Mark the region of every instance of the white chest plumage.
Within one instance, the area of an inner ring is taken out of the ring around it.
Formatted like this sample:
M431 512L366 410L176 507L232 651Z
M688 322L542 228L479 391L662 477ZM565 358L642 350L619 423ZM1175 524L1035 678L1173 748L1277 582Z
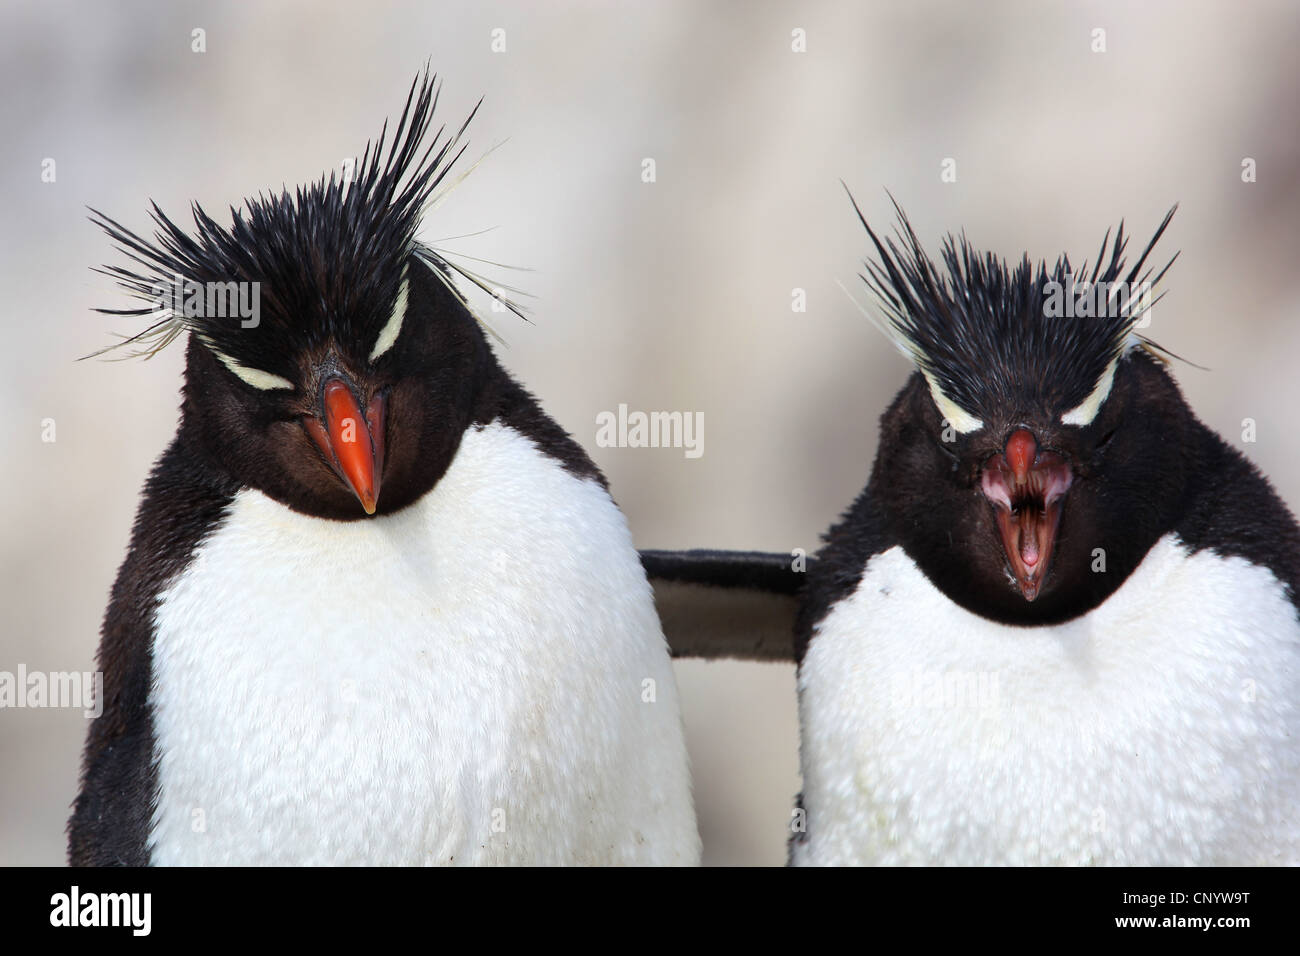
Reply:
M794 849L799 864L1231 864L1300 863L1300 622L1279 581L1265 568L1204 551L1192 554L1171 534L1157 543L1137 570L1102 606L1080 619L1048 628L1009 628L971 614L945 598L898 547L870 559L858 590L836 605L817 628L799 675L807 839Z
M153 697L159 798L149 845L154 863L425 864L448 863L695 863L700 855L679 709L671 667L652 599L622 514L598 485L574 477L517 432L497 424L468 431L450 469L430 494L398 514L349 523L309 519L252 490L239 493L226 520L162 596L156 612Z

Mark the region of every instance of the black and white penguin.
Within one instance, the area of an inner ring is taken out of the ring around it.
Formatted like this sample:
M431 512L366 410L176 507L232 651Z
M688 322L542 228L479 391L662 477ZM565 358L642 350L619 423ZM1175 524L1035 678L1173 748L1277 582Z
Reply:
M81 789L69 827L72 864L694 864L700 855L680 713L668 651L626 522L589 457L499 365L475 316L452 282L456 267L414 238L422 210L463 150L461 133L429 135L437 84L426 74L413 85L387 156L382 133L348 184L331 177L291 194L250 199L225 228L194 206L195 231L187 234L155 206L152 242L97 213L96 219L133 263L108 269L129 292L151 299L176 283L258 284L261 315L165 314L135 341L157 349L181 334L188 338L181 419L176 436L151 473L105 619L99 658L105 679L104 712L88 732Z
M1123 224L1083 284L1074 285L1068 258L1033 269L1027 257L1014 268L949 236L937 267L899 209L899 243L881 241L862 218L879 258L864 275L886 316L885 329L917 368L881 420L879 449L868 486L836 526L809 572L796 630L804 814L790 849L794 864L1272 864L1300 861L1300 530L1267 481L1245 458L1195 418L1167 369L1160 348L1137 331L1149 297L1124 309L1115 283L1151 280L1143 265L1174 211L1125 276ZM1068 317L1047 302L1062 289L1079 304Z
M1160 356L1165 352L1137 331L1156 281L1141 270L1172 213L1125 276L1123 228L1106 240L1087 284L1074 285L1068 258L1032 269L1027 257L1016 268L948 237L942 270L931 261L899 209L901 247L869 233L879 257L865 276L884 310L885 330L916 369L882 418L878 453L869 483L801 575L789 556L722 552L646 552L645 559L675 655L797 661L803 791L790 823L792 864L1300 864L1300 530L1264 476L1192 414ZM1049 308L1053 290L1076 297L1079 308ZM1091 308L1102 281L1107 315ZM793 620L793 642L782 643L779 630Z

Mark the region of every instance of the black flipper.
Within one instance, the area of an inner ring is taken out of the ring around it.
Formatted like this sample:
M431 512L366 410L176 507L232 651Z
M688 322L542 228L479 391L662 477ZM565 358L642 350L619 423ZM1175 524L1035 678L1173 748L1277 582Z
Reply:
M641 551L641 560L654 589L655 600L672 656L784 662L794 662L794 623L807 566L813 560L801 555L702 550L660 551Z

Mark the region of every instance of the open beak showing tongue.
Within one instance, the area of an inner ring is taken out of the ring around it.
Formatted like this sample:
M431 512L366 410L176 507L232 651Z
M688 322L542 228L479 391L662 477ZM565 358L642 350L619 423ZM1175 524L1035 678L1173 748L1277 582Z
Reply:
M981 484L983 493L993 506L997 523L1012 575L1026 601L1035 600L1047 575L1065 496L1072 482L1073 475L1069 463L1059 454L1039 450L1037 441L1029 430L1020 427L1011 435L1002 454L993 456L984 465Z

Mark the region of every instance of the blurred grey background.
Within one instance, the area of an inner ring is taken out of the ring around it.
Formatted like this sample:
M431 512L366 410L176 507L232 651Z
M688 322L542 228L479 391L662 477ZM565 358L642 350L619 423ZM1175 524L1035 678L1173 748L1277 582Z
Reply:
M1242 446L1293 506L1300 501L1297 245L1300 218L1299 13L1290 3L708 3L470 3L88 4L6 0L0 15L0 268L5 296L0 367L3 537L0 550L0 670L87 670L144 477L175 428L182 350L178 345L148 362L74 361L132 326L89 310L125 302L91 266L116 259L84 212L89 204L140 230L151 198L179 219L194 199L216 214L250 193L311 180L361 149L396 112L426 58L445 79L442 115L454 124L483 96L469 157L505 141L424 225L429 240L498 227L450 248L537 271L511 277L537 296L533 325L495 315L506 364L603 467L642 547L808 548L864 484L875 446L875 421L909 369L845 298L868 246L838 180L847 182L874 223L890 225L889 187L932 250L949 229L1003 255L1094 257L1104 231L1124 216L1142 243L1175 200L1183 204L1162 246L1183 251L1149 333L1161 344L1212 370L1175 369L1199 416L1239 446L1244 417L1256 420L1258 441ZM695 663L678 666L707 862L781 864L798 763L792 667ZM79 710L0 710L0 864L59 864L86 723ZM596 448L595 415L618 408L704 412L704 451ZM656 160L657 182L641 182L642 159ZM807 312L792 312L792 289L806 289ZM1258 182L1242 183L1244 158L1256 160ZM957 182L940 182L944 159L956 160ZM206 53L191 52L193 29L206 30ZM55 419L57 441L41 441L43 419ZM44 159L56 160L56 182L41 182ZM492 30L505 30L505 52L492 52ZM807 52L792 51L794 30L805 30Z

